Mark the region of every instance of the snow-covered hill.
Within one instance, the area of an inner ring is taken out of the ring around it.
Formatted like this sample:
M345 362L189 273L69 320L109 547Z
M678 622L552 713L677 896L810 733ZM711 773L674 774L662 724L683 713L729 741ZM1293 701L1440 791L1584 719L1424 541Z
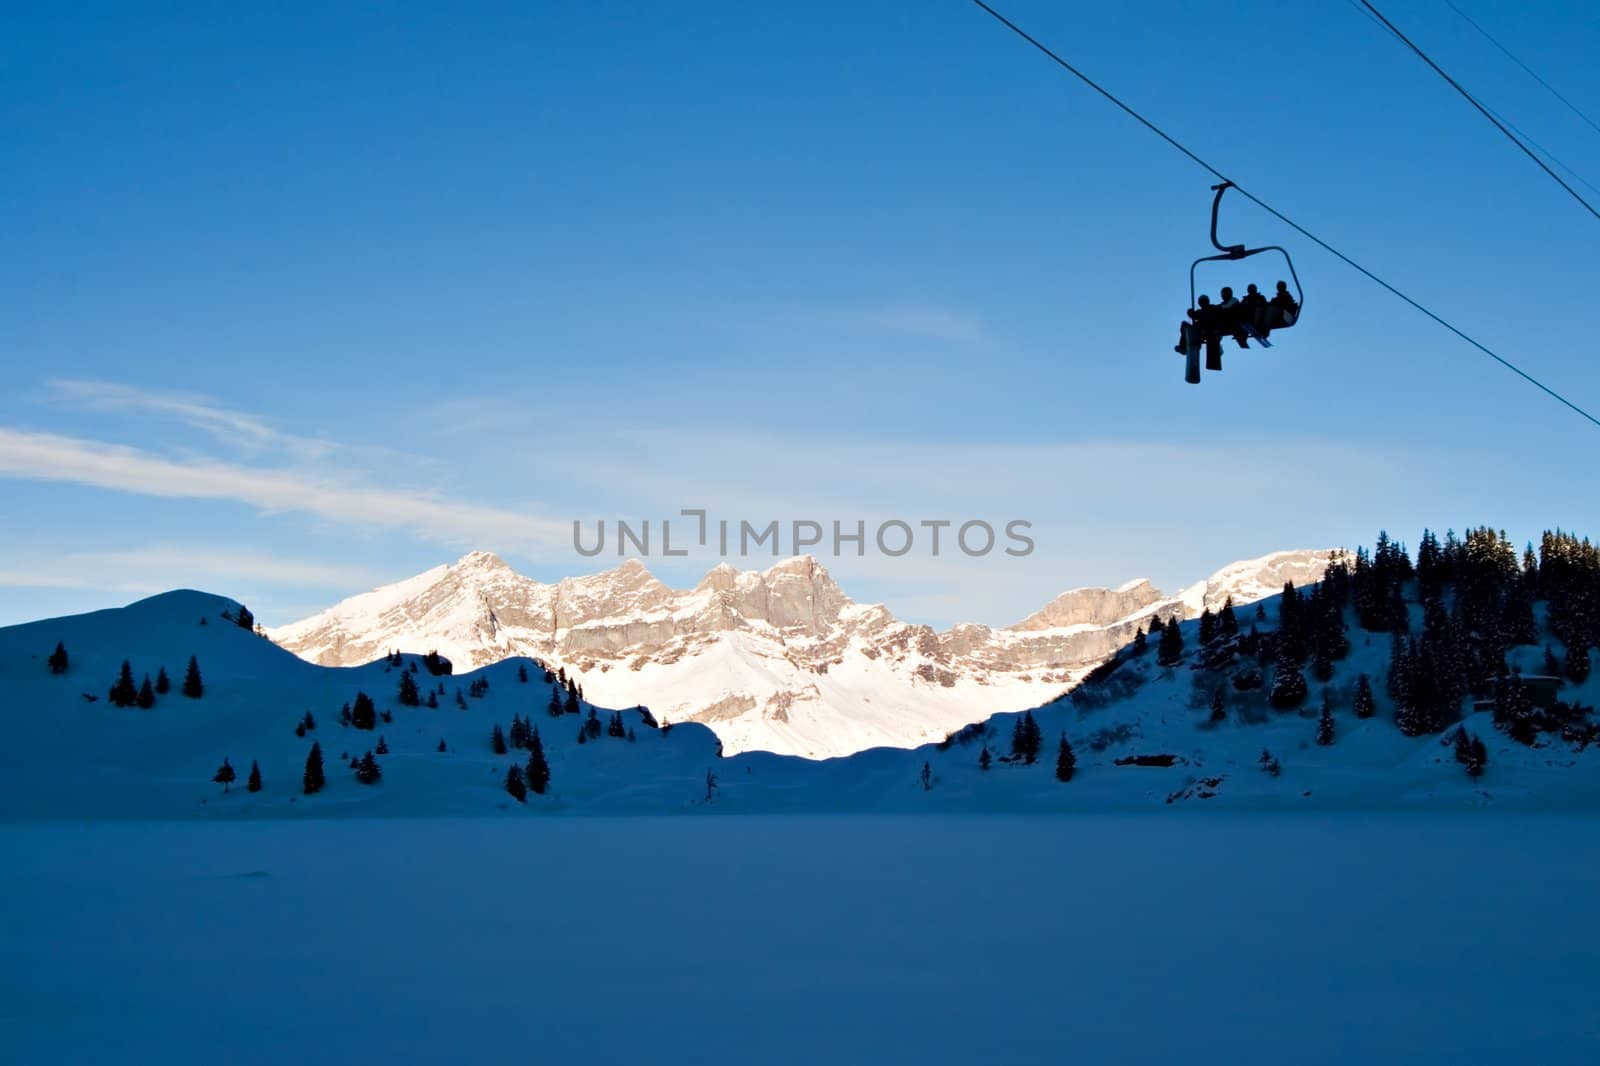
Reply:
M660 719L705 723L716 732L729 752L760 750L817 758L844 755L877 746L913 747L994 712L1030 707L1059 695L1131 638L1152 616L1189 618L1232 597L1240 605L1321 577L1328 551L1289 551L1236 563L1170 597L1143 580L1115 588L1065 591L1035 614L1008 628L963 624L944 632L899 621L883 606L854 603L815 559L800 555L757 573L719 564L693 590L671 590L635 559L602 573L545 584L522 577L495 555L479 551L399 583L348 599L310 618L268 632L273 640L311 662L341 667L370 663L396 649L421 653L435 649L465 669L526 655L577 676L587 697L609 706L647 705Z
M1488 771L1474 780L1454 758L1449 732L1409 738L1396 727L1393 704L1383 692L1389 637L1350 628L1351 649L1299 709L1272 710L1263 689L1232 684L1258 668L1246 635L1201 649L1195 622L1181 625L1186 648L1176 664L1160 666L1154 640L1139 653L1130 645L1073 693L1029 712L1042 737L1037 762L1008 759L1018 714L999 714L947 741L910 750L881 748L819 762L758 752L725 757L713 732L693 722L658 730L637 710L620 711L625 735L577 740L588 703L575 714L550 714L553 686L530 660L510 659L455 676L433 677L415 655L348 668L312 665L227 620L238 605L204 593L175 591L124 608L0 629L0 717L8 743L0 747L0 817L231 817L241 815L425 815L512 812L729 812L1076 810L1167 806L1348 808L1420 805L1600 806L1600 752L1543 732L1533 747L1514 742L1483 713L1469 714L1464 727L1487 745ZM525 751L495 752L490 737L496 724L506 731L518 716L539 729L552 774L550 791L518 805L503 789L509 767L527 762ZM125 660L137 681L164 668L175 686L146 709L113 706L106 697ZM371 732L340 723L340 709L360 692L370 694L381 717ZM303 795L301 777L312 743L321 743L328 785L319 795ZM381 745L382 783L360 784L348 763ZM1600 697L1600 675L1562 689L1562 700L1591 705ZM1077 773L1065 784L1053 774L1059 737L1076 749ZM191 654L203 672L204 696L188 699L177 688ZM1356 716L1354 693L1361 673L1376 680L1373 716ZM1544 649L1534 645L1512 648L1509 664L1535 674ZM1336 743L1317 744L1318 710L1326 688ZM407 675L438 705L405 705L398 696ZM210 779L226 757L238 775L227 793ZM67 671L53 674L47 661L58 641L69 654ZM259 764L265 787L253 794L243 788L252 764ZM1262 637L1275 628L1277 603L1266 601ZM1281 773L1263 772L1262 751L1271 751ZM309 711L317 726L304 736L296 728ZM1221 690L1224 712L1215 719L1211 700Z
M335 813L433 814L490 810L508 798L502 786L513 757L495 757L489 742L495 724L506 730L517 714L541 729L554 784L543 805L553 808L585 807L603 797L607 809L670 809L703 793L705 769L717 760L718 741L706 728L686 723L665 733L648 727L637 711L621 712L636 739L577 745L575 736L592 705L555 719L547 711L553 687L528 660L505 661L462 676L432 677L414 654L398 667L385 660L348 669L313 665L229 621L239 605L221 596L178 590L115 609L0 629L0 677L9 693L0 714L15 741L0 753L0 810L6 817L90 815L172 817L206 813L207 806ZM137 681L165 669L173 686L148 709L114 707L106 695L127 660ZM340 725L340 710L364 691L389 718L369 731ZM322 745L328 788L316 796L300 794L306 758L313 742ZM348 761L380 746L386 747L379 786L356 784ZM195 775L207 782L226 757L238 776L227 796L218 785L195 791ZM191 655L198 661L205 691L198 700L183 696L180 683ZM406 673L415 679L424 700L431 691L438 706L400 704L399 683ZM46 661L58 642L68 651L69 669L55 676ZM256 798L244 790L252 762L258 762L266 785ZM309 711L316 727L302 736L295 729Z

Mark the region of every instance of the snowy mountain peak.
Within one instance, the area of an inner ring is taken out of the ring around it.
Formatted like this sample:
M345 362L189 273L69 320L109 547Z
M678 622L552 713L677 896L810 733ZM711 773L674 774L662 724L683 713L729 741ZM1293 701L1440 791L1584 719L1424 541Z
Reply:
M769 578L776 574L789 573L801 574L809 576L818 572L827 577L827 571L815 557L809 554L801 554L786 558L774 564L763 572L763 576Z
M457 571L508 572L513 570L503 559L493 552L477 550L464 555L450 568Z
M705 574L695 588L695 592L712 591L729 591L735 588L743 572L725 561L718 564Z

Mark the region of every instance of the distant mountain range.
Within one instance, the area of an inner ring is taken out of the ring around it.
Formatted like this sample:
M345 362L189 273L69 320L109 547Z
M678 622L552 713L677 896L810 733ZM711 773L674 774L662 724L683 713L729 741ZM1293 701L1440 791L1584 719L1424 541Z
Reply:
M703 722L717 734L727 753L763 750L815 758L846 755L875 746L913 747L992 714L1036 706L1062 693L1122 646L1153 616L1190 618L1231 598L1239 606L1320 579L1331 554L1326 550L1297 550L1235 563L1171 596L1140 579L1115 589L1089 588L1065 591L1028 618L1004 628L962 623L942 632L897 620L885 606L854 603L814 558L798 555L759 572L719 564L691 590L672 590L635 560L601 573L547 584L524 577L491 552L472 552L456 562L346 600L306 619L267 631L272 640L308 661L327 666L355 666L381 659L392 650L442 653L462 672L515 656L533 657L576 678L592 702L611 707L648 706L658 720Z
M1026 692L1045 671L1017 666L1014 678L980 656L1043 654L1043 641L1116 629L1089 621L1151 596L1143 587L1071 593L1028 622L991 633L976 626L941 634L863 621L875 610L838 602L820 615L799 594L829 589L814 563L798 559L761 574L718 573L698 592L678 592L653 607L642 567L554 586L546 617L558 622L578 602L614 622L559 626L554 643L577 648L631 626L645 633L741 621L679 639L680 659L631 671L624 658L593 658L595 684L706 683L700 675L760 646L788 667L753 668L735 681L749 685L799 678L821 695L793 702L789 722L756 713L670 727L633 707L598 707L545 677L535 661L519 656L445 675L415 651L350 667L310 664L248 628L236 600L182 589L122 607L1 628L0 821L671 813L1103 811L1198 806L1236 810L1517 806L1544 810L1600 808L1600 729L1593 721L1600 679L1587 646L1565 647L1556 633L1585 622L1588 578L1554 560L1530 631L1503 652L1510 678L1443 704L1435 696L1469 661L1429 655L1432 644L1456 640L1456 620L1423 609L1416 580L1402 579L1399 596L1373 594L1394 572L1367 565L1341 579L1351 605L1330 616L1319 593L1297 596L1295 642L1284 642L1284 603L1274 596L1205 643L1192 620L1145 645L1124 647L1067 695L999 714L980 709L948 739L818 761L762 752L728 753L716 732L744 722L751 735L786 739L804 708L806 726L853 730L930 727L881 708L995 707ZM390 608L449 611L464 587L534 586L482 556L391 593ZM1230 567L1212 589L1131 609L1190 612L1210 595L1266 587L1283 574L1282 561ZM948 688L917 672L951 650L963 630L974 654L947 660L962 678ZM1385 610L1403 603L1413 635L1397 668ZM1337 632L1346 638L1319 670L1313 654L1301 668L1292 655ZM1521 618L1528 600L1487 598L1471 609ZM1407 703L1388 695L1395 669L1420 683ZM536 761L535 734L548 788L518 795ZM781 657L786 647L809 651L817 673ZM880 684L871 704L844 685ZM1496 571L1510 589L1525 581L1514 567ZM1483 704L1506 684L1507 710ZM1549 675L1548 656L1559 656L1565 680Z

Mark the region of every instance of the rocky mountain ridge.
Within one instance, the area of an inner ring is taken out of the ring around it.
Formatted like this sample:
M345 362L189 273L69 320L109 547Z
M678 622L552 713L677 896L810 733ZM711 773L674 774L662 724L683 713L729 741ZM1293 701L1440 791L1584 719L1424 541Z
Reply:
M391 650L438 651L466 670L517 655L532 656L578 677L590 697L609 706L648 705L659 718L706 722L732 751L758 749L817 757L844 755L872 746L913 746L988 714L1034 705L1062 692L1130 639L1152 614L1190 618L1232 596L1239 605L1278 592L1286 579L1301 584L1318 580L1330 554L1325 551L1292 551L1234 564L1171 597L1147 582L1065 591L1031 616L1007 628L965 623L943 631L898 620L885 606L852 602L817 559L800 555L755 572L720 563L692 589L672 590L635 559L600 573L545 583L524 577L491 552L471 552L454 563L349 599L303 621L268 631L274 641L312 663L349 667L379 659Z

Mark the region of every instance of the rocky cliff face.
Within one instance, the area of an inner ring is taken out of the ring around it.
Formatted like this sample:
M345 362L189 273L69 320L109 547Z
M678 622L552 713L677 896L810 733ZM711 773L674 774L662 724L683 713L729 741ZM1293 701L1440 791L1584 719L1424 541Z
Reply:
M854 604L815 558L795 556L759 573L719 564L691 590L671 590L635 559L602 573L546 584L524 578L493 554L480 551L392 586L352 598L310 618L269 632L275 641L304 658L325 665L357 665L395 650L438 651L464 669L523 654L577 675L590 698L612 707L644 703L661 718L704 721L719 733L727 750L763 749L815 757L843 755L875 745L912 746L994 712L1024 708L1054 697L1128 641L1151 615L1190 617L1231 597L1240 604L1280 591L1285 580L1303 584L1320 579L1328 552L1286 552L1233 565L1172 597L1142 580L1114 589L1071 589L1012 627L962 624L943 632L898 621L884 606Z
M1167 598L1146 580L1139 580L1117 589L1088 588L1071 590L1063 593L1040 610L1012 627L1016 631L1035 631L1080 626L1109 626L1162 602Z

